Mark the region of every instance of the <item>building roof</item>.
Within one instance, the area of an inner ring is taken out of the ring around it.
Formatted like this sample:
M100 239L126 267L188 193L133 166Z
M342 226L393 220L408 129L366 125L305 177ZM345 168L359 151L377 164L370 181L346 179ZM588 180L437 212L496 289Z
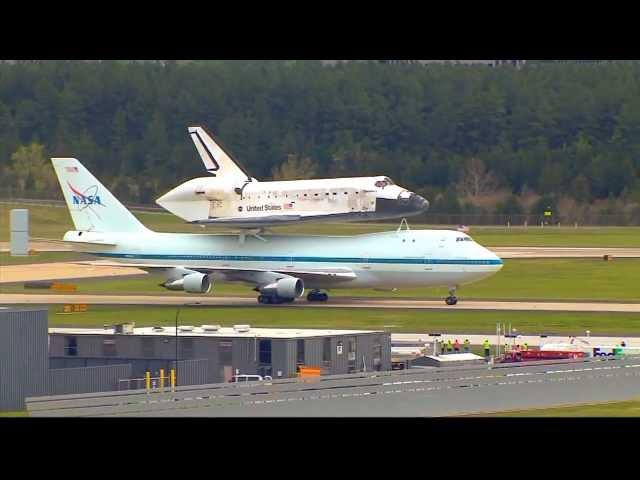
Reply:
M247 325L237 325L233 327L220 327L212 325L204 325L200 326L178 326L178 337L191 337L258 338L297 338L318 337L378 333L385 333L381 331L361 330L302 329L268 328L254 328ZM137 335L166 336L170 337L176 335L175 326L133 328L133 333L116 333L115 327L111 326L105 328L49 328L49 334L79 335L122 335L126 336Z

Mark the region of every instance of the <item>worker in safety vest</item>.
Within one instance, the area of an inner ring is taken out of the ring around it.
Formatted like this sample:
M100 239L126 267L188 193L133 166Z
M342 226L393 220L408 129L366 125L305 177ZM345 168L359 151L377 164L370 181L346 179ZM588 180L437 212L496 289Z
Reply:
M447 352L450 353L452 352L452 343L450 339L449 339L447 343Z
M485 340L483 343L483 345L485 357L489 357L490 355L490 344L487 338Z
M528 349L528 343L525 342L523 345L523 350L527 351Z
M469 352L470 348L470 344L469 339L465 339L464 342L464 352Z
M458 340L456 337L454 344L454 349L455 353L459 353L460 349L460 345Z

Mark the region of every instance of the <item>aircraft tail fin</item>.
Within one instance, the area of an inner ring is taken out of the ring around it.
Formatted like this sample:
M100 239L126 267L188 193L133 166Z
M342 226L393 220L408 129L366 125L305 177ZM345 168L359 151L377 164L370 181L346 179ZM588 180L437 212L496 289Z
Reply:
M149 230L101 184L76 158L52 158L52 163L75 227L79 231L114 232L143 232Z
M252 179L246 170L235 160L219 145L214 140L201 126L188 127L189 134L204 164L207 171L216 177L233 178L243 181L252 181Z

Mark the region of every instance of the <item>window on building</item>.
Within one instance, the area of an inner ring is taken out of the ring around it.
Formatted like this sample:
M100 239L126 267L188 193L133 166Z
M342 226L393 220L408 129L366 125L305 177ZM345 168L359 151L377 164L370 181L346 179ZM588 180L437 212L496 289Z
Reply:
M297 342L297 364L300 365L305 363L305 340L303 339L298 339Z
M73 336L65 336L64 339L65 343L64 350L64 356L77 356L78 352L77 337Z
M259 362L262 364L271 364L271 343L272 343L270 339L264 339L259 341Z
M331 361L331 338L327 337L323 339L323 362L326 363L330 363Z
M103 341L103 356L116 356L116 343L114 338L105 338Z

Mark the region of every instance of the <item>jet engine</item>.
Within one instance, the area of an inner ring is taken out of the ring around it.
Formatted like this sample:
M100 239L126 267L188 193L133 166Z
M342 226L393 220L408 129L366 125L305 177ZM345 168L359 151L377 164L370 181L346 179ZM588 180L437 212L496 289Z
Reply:
M196 272L185 275L179 279L166 281L162 286L170 290L183 290L189 293L207 293L211 290L212 282L208 275Z
M265 286L260 289L260 292L265 295L277 295L278 297L290 299L302 296L304 292L304 284L301 279L293 277L285 277Z

